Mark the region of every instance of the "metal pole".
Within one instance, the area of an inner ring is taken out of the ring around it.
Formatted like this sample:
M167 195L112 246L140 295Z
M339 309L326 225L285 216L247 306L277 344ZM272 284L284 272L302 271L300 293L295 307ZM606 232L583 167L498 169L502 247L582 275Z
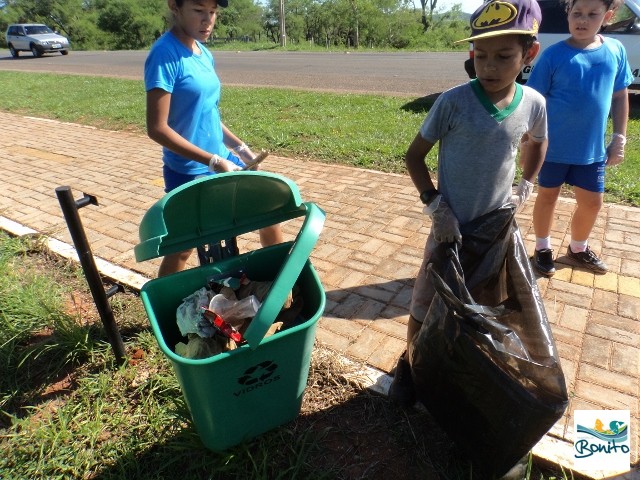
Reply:
M280 47L286 47L287 43L286 36L286 32L285 9L285 5L284 0L280 0L279 4L280 30Z
M55 189L64 216L92 295L116 358L117 364L122 364L125 357L125 348L110 305L108 298L121 288L112 288L106 294L87 239L77 209L89 204L98 205L96 197L85 194L83 198L75 202L69 186L62 186Z

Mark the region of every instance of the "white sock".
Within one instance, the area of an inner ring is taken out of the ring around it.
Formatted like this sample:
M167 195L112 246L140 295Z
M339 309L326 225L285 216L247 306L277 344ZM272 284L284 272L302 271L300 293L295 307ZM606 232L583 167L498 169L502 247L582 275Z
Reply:
M588 242L587 240L583 241L576 241L572 239L570 242L570 247L572 252L574 253L578 253L586 251Z
M551 238L552 237L548 236L543 238L536 237L536 241L535 250L538 251L545 249L550 249L551 247Z

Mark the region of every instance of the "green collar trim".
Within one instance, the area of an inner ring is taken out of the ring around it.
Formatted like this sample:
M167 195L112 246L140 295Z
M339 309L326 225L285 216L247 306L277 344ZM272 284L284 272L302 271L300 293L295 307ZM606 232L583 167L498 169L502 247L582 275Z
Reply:
M521 85L517 83L515 85L516 88L514 96L510 104L506 108L499 110L488 97L480 83L477 79L470 80L470 84L475 94L485 109L496 121L500 122L508 117L517 108L521 101L523 96L523 90Z

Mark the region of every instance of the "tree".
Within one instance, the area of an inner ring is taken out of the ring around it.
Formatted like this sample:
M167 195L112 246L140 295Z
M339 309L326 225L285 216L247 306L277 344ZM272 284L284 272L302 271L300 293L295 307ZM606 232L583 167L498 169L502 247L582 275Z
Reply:
M164 9L157 9L159 2L155 0L149 0L140 2L136 0L104 0L101 2L97 2L100 6L97 17L97 26L102 30L112 34L115 48L120 49L138 49L148 47L153 40L158 37L166 25L165 18L160 14Z
M232 0L226 8L221 9L213 33L214 37L219 37L231 39L237 39L257 41L263 32L262 19L262 8L252 0Z
M431 24L433 17L433 13L437 5L437 0L420 0L421 4L422 14L421 20L423 25L424 31L428 30ZM429 10L427 15L427 1L429 5Z

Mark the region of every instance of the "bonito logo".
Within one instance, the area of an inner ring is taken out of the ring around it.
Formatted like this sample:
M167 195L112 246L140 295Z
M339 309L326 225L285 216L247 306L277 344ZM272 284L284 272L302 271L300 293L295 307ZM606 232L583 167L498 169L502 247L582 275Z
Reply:
M238 383L246 387L234 393L234 396L240 396L277 381L281 378L280 376L275 374L278 368L278 364L268 360L248 368L238 379Z
M580 466L582 469L589 470L628 471L630 463L630 434L629 429L630 411L579 410L574 411L575 425L574 455L576 467Z

